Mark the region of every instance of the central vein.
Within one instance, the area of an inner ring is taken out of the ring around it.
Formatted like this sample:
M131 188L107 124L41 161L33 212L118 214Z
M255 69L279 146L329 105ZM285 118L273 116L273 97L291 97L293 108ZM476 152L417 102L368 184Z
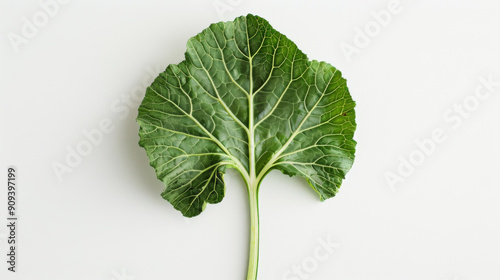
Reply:
M256 180L255 147L255 139L254 114L253 95L254 97L253 88L253 74L252 57L249 39L248 28L248 22L246 22L246 27L249 64L249 76L248 107L249 118L248 123L248 141L249 163L249 179L247 183L248 194L250 210L250 220L251 224L250 233L249 263L248 262L247 280L256 280L257 278L259 251L259 220L258 197L258 193L259 181Z
M250 184L249 189L259 184L255 180L256 176L255 165L255 153L254 130L254 116L253 93L253 74L252 57L250 44L249 40L248 29L247 25L247 44L248 48L249 68L249 81L248 102L249 114L248 127L249 131L248 135L249 139L248 143L249 147L248 146L249 152L249 180L255 184Z

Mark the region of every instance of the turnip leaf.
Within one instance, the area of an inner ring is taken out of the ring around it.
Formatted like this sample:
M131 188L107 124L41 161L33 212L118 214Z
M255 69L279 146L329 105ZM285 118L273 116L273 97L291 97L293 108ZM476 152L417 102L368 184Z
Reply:
M227 168L233 168L239 171L247 184L251 214L250 258L247 279L256 279L258 258L258 194L260 183L269 171L276 169L288 175L304 177L322 201L334 196L353 163L356 142L352 138L356 127L354 108L355 104L339 71L328 63L309 60L292 41L272 28L266 20L258 16L248 15L237 18L232 22L221 22L212 25L188 41L184 61L176 65L169 65L148 88L137 118L140 128L140 146L144 147L157 176L164 184L163 197L185 216L190 217L200 214L208 203L218 203L223 199L225 186L223 178Z

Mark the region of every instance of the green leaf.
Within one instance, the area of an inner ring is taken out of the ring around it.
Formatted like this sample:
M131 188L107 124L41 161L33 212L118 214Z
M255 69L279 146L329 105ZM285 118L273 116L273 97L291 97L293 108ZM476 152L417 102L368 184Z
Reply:
M219 203L224 196L224 183L223 178L226 168L236 168L247 182L252 216L252 234L250 258L249 277L255 277L258 253L258 191L261 181L269 171L276 169L291 176L302 176L318 194L321 200L334 196L353 163L356 142L352 138L356 127L355 120L354 103L348 91L345 80L337 69L325 62L311 61L287 37L273 29L267 21L257 16L248 15L237 18L232 22L221 22L212 25L188 41L184 61L176 65L169 65L165 71L159 75L148 89L140 107L137 120L140 126L140 145L145 148L157 176L165 185L162 196L184 215L189 217L199 215L208 203Z

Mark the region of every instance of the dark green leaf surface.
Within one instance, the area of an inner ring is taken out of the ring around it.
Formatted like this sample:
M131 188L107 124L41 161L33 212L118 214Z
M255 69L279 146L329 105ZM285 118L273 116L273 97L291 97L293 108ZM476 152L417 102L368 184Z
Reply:
M158 177L165 185L162 196L186 216L195 216L202 212L207 203L218 203L223 199L225 189L223 178L226 168L235 168L240 172L250 189L257 189L264 176L273 169L277 169L288 175L304 177L323 200L334 196L354 160L355 143L353 136L356 127L354 108L355 104L339 71L328 63L309 60L292 41L272 28L266 20L256 16L241 16L234 21L214 24L187 42L186 60L177 65L171 65L159 75L148 89L140 107L137 120L140 126L140 145L145 148Z

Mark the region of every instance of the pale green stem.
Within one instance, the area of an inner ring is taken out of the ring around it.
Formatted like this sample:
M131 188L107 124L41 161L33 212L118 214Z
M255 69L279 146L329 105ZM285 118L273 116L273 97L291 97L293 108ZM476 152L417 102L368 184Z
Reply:
M249 259L247 278L247 280L256 280L257 278L258 267L259 253L259 218L258 195L258 183L254 180L250 180L248 190L250 210L250 220L251 224L250 233Z

